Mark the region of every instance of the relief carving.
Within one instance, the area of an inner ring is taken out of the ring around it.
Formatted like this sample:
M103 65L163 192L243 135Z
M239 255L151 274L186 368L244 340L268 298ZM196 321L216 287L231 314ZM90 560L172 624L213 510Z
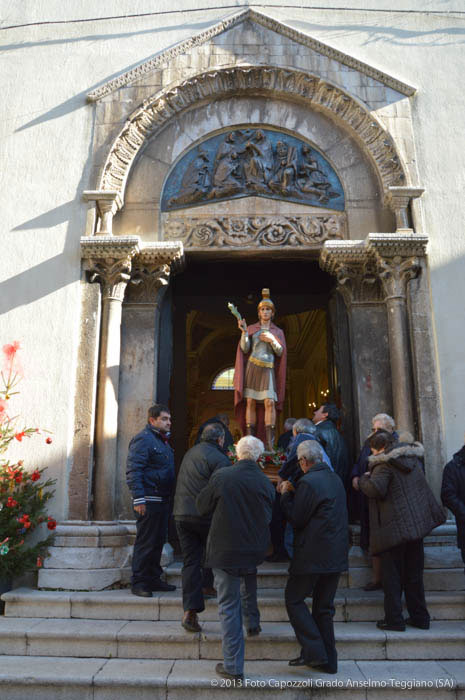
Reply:
M240 129L229 132L226 136L222 134L212 137L190 151L182 158L168 177L162 200L162 210L167 211L202 202L249 196L259 196L296 201L340 210L344 209L344 195L341 183L334 170L317 151L293 136L269 129Z
M170 265L145 264L138 262L134 264L127 296L127 301L133 303L156 303L159 290L168 284L170 275Z
M238 94L261 94L303 99L310 107L315 106L331 113L351 128L358 139L364 143L375 164L381 179L384 195L388 196L390 186L405 185L405 175L392 138L370 112L340 89L304 72L269 66L249 67L237 66L208 72L191 77L173 88L166 89L149 99L131 115L116 139L109 154L103 170L99 189L117 191L123 197L127 178L130 168L144 142L181 111L200 101L218 99L223 96ZM279 187L289 187L286 183L291 175L292 155L287 166L283 166L287 173L282 172ZM257 152L254 161L249 147L249 175L257 176ZM230 173L226 179L232 187L237 176ZM211 178L215 160L209 159L209 172ZM302 193L302 186L298 181L295 189ZM266 162L266 153L258 158ZM172 192L170 196L178 196L178 192ZM222 184L220 171L218 185Z
M346 218L344 214L335 214L331 215L284 216L266 217L262 216L252 217L169 217L164 226L165 240L180 240L186 248L230 247L257 247L290 246L294 247L314 245L326 240L344 238L346 234Z

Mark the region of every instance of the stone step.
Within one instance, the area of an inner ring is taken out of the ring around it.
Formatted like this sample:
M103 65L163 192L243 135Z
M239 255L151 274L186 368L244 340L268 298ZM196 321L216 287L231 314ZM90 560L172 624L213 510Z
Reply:
M202 632L193 634L185 631L179 621L144 621L24 618L0 618L0 654L11 654L27 656L90 657L136 659L222 659L220 622L203 622ZM434 621L428 631L409 628L404 632L380 631L373 622L335 622L335 632L339 658L344 660L429 659L465 659L465 621ZM277 660L288 659L298 655L300 649L289 622L263 622L261 635L246 640L246 658L250 660Z
M127 589L92 592L66 592L38 591L34 589L20 588L3 595L6 617L97 619L104 620L155 620L180 621L183 612L181 589L167 593L155 593L153 597L148 599L135 596ZM359 589L347 589L339 588L335 600L336 613L334 621L375 621L383 617L383 591L366 592ZM427 592L427 604L432 620L465 620L465 596L462 592ZM285 607L283 589L260 589L258 598L262 620L266 622L286 622L288 619ZM200 616L203 621L218 621L218 608L216 600L207 600L205 610Z
M3 656L0 668L0 697L10 700L127 700L187 700L202 699L215 700L219 697L230 697L231 683L215 675L215 660L171 660L29 657L26 665L22 656ZM454 700L462 697L465 690L465 666L462 661L340 661L337 675L325 675L309 669L290 668L286 659L277 661L250 661L246 663L244 683L234 688L234 698L266 698L270 700L295 700L310 697L333 700L337 698L395 700L402 698L420 700Z
M460 591L465 590L465 578L463 572L463 563L460 559L461 566L455 566L455 559L453 568L440 568L436 556L431 556L432 564L438 564L424 570L424 586L426 591ZM283 589L286 585L289 563L266 563L258 567L257 580L258 588L274 588ZM351 566L348 572L341 573L339 588L361 588L371 580L371 568L364 566ZM165 568L166 580L180 588L181 584L181 578L182 562L176 561ZM361 559L355 563L363 563ZM431 547L430 549L441 549Z

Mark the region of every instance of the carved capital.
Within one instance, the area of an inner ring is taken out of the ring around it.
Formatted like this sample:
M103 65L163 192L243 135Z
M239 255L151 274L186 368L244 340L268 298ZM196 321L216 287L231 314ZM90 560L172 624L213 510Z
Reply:
M136 262L133 267L128 294L128 301L135 303L156 303L159 290L168 284L170 273L170 266L167 264L162 265L150 264L145 264L140 262Z
M409 224L408 209L411 199L420 197L424 193L424 188L419 188L403 186L390 186L389 191L388 204L395 214L396 220L396 226L397 230L410 230Z
M99 282L102 287L102 294L105 299L115 299L122 302L127 284L130 278L133 258L139 251L139 238L135 236L117 238L110 236L104 237L86 237L81 239L81 254L91 282Z
M368 235L367 243L375 258L380 278L382 282L386 300L398 298L405 300L408 282L419 274L421 267L420 258L425 255L428 239L427 235L413 234L408 235L402 234L373 233Z
M138 236L116 237L112 236L81 237L81 255L91 283L97 281L101 283L104 298L123 300L127 284L134 281L134 290L131 284L131 301L154 303L159 287L168 284L170 267L181 266L183 262L183 245L179 242L164 242L142 245Z
M89 280L92 282L101 282L103 299L113 299L123 302L126 287L131 277L131 257L129 257L116 259L110 258L103 260L95 260L89 259L86 266L89 273Z
M399 256L395 256L394 258L387 260L381 258L378 264L379 276L382 282L386 301L393 299L406 299L407 283L418 275L421 268L419 258L403 258Z
M373 253L369 249L365 241L328 241L324 246L320 255L320 265L322 269L335 276L338 282L338 290L342 295L347 306L355 304L364 304L382 301L381 286L377 274L377 266Z

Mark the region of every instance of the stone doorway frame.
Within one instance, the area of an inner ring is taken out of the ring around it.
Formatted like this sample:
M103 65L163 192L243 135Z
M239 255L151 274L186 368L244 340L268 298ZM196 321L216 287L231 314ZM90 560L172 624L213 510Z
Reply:
M393 128L386 128L368 107L342 88L317 75L285 66L231 64L199 73L159 91L131 114L112 142L95 190L86 191L83 198L92 204L88 218L87 235L82 238L82 314L78 366L72 467L69 476L69 520L92 526L91 515L100 523L114 523L115 481L118 417L118 398L122 303L129 287L138 292L133 294L138 310L153 320L146 327L155 339L159 302L170 277L185 261L183 241L143 242L138 236L112 235L113 216L124 207L125 188L134 161L148 139L158 133L174 116L191 107L223 96L276 95L323 112L345 127L371 162L384 203L395 213L396 232L369 234L365 240L328 240L293 247L293 255L319 254L320 266L336 278L338 291L347 307L353 344L361 336L366 318L384 314L386 320L394 415L401 428L416 428L428 454L427 473L434 490L438 492L443 454L439 391L432 326L426 256L427 236L411 229L409 208L424 190L414 185L415 175L411 163L406 165L400 157ZM373 406L369 379L360 360L352 366L359 410L361 405ZM376 77L404 95L414 94L414 89L376 73ZM275 21L260 18L259 13L247 10L246 17L281 32ZM127 546L117 538L125 537L115 531L106 537L107 546ZM311 41L291 30L292 39L311 46ZM359 417L359 438L366 430L366 416ZM371 68L359 63L353 67L370 75ZM242 250L242 254L265 253L252 247ZM86 540L82 531L74 533L80 542ZM155 340L152 355L156 357Z

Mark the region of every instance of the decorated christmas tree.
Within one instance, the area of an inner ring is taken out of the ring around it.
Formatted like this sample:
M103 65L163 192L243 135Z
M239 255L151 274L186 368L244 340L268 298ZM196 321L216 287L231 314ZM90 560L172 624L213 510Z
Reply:
M44 468L26 468L22 460L18 460L13 463L5 456L13 442L44 435L38 428L20 427L20 417L9 415L11 398L18 393L17 387L23 376L22 368L18 356L19 342L3 345L3 368L1 373L2 389L0 389L0 581L8 581L27 572L35 570L40 567L54 536L51 532L43 539L30 536L42 523L46 523L48 530L53 532L57 522L47 514L46 507L47 502L54 494L53 486L55 481L51 479L44 480ZM49 445L53 440L47 435L44 442Z

